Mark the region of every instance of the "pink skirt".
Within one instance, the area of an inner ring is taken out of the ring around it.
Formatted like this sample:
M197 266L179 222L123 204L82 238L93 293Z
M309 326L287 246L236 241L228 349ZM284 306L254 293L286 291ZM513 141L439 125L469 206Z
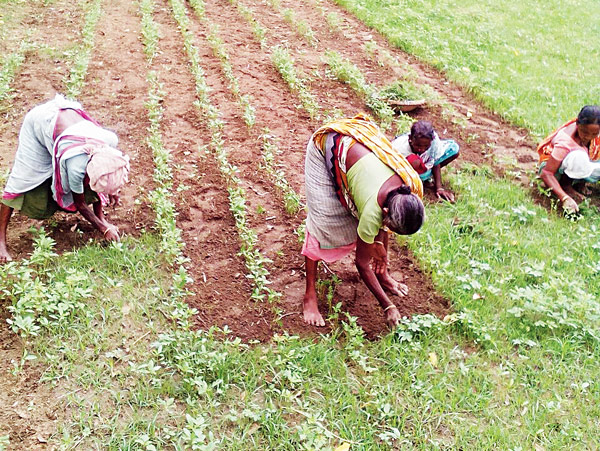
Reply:
M327 249L322 249L317 239L308 233L308 229L305 232L305 241L302 248L301 254L312 260L317 261L322 260L329 263L339 260L351 253L356 248L356 242L351 243L340 247Z

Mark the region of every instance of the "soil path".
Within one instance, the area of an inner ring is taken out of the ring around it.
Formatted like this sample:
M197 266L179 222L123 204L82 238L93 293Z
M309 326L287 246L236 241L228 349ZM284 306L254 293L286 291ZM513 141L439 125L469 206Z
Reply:
M328 78L322 57L328 49L337 51L360 68L369 82L380 87L404 75L402 67L408 67L457 111L462 121L451 120L438 104L416 112L414 117L431 119L442 135L456 139L461 146L461 161L490 162L490 155L515 158L527 168L533 161L533 144L524 131L508 126L430 68L388 45L381 37L335 5L324 3L282 1L279 11L261 0L240 0L267 31L267 46L263 49L253 35L251 26L232 3L210 0L205 3L206 21L200 18L187 6L192 30L211 92L210 97L224 122L225 147L230 162L236 166L247 198L248 221L257 233L260 251L273 261L267 265L272 288L283 295L278 304L251 301L252 285L239 252L240 241L229 206L227 187L210 148L210 133L195 104L196 93L182 39L167 0L157 0L155 19L160 29L160 53L153 65L166 93L162 133L165 147L172 151L179 226L182 230L190 274L194 280L189 303L198 309L197 327L227 326L244 340L268 340L275 332L314 336L327 330L304 326L300 308L304 288L303 263L296 231L305 214L287 215L283 206L283 198L261 166L262 136L266 127L278 146L277 162L292 187L303 196L303 165L306 142L321 122L310 118L272 65L270 57L273 46L284 45L296 61L296 71L311 80L309 86L324 112L338 108L348 115L367 110L362 100L345 85ZM91 115L120 136L120 146L132 159L131 182L123 193L123 205L107 213L126 235L137 235L142 228L151 228L153 217L145 196L152 187L152 157L145 143L148 123L144 102L147 97L147 67L141 43L137 3L126 0L105 0L85 87L79 99ZM77 40L82 18L80 10L64 15L70 4L56 0L49 9L35 2L45 21L32 24L36 36L57 51L30 54L13 83L16 93L0 129L0 165L4 171L10 167L22 118L28 109L64 90L63 80L69 68L61 55ZM53 428L56 417L52 403L23 418L18 412L28 393L40 402L50 398L38 382L42 369L33 367L13 376L10 361L20 359L22 347L2 320L0 324L0 368L1 392L11 394L0 402L1 421L19 450L45 446L38 433ZM392 274L410 286L407 298L393 299L404 315L432 312L443 316L449 309L448 303L436 293L408 250L394 244L390 257ZM381 310L359 278L350 257L329 267L342 279L332 302L342 302L342 311L355 315L369 338L375 339L386 331ZM90 238L102 238L75 215L59 215L44 224L62 252L82 245ZM249 95L256 112L256 125L250 129L244 124L243 111L229 87L220 64L207 38L214 32L223 42L242 93ZM9 230L9 247L15 258L24 257L32 250L28 227L41 224L15 215ZM282 9L292 8L297 20L311 24L317 42L312 46L283 18ZM362 49L369 40L401 62L395 67L377 65ZM344 20L338 32L330 30L324 15L333 11ZM322 295L321 312L329 310ZM2 305L2 318L9 316Z

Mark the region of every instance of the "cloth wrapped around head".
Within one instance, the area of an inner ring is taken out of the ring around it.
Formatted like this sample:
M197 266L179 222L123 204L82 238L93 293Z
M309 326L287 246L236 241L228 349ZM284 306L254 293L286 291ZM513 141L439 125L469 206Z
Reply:
M86 171L89 177L90 183L90 188L97 193L103 193L109 195L116 194L119 190L128 180L128 175L130 167L129 162L129 157L120 151L109 146L87 146L87 152L90 156Z

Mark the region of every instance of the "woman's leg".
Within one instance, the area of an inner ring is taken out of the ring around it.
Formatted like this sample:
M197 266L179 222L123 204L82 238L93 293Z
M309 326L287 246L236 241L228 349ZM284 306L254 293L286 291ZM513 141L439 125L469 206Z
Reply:
M305 322L310 325L321 326L325 326L325 322L318 309L316 285L318 261L305 257L306 279L306 290L303 301L303 313Z
M0 264L3 264L9 261L13 261L7 249L6 242L7 227L14 209L4 204L0 204Z

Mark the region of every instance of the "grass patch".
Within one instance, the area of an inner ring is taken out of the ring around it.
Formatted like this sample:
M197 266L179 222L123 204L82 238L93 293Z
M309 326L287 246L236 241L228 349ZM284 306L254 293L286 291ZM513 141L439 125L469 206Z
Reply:
M391 43L404 50L421 58L470 90L490 108L514 123L528 128L538 136L546 135L558 125L575 116L583 105L597 103L599 91L594 59L588 56L600 53L600 42L588 38L600 33L600 25L584 16L567 0L536 1L519 3L504 1L468 1L444 0L440 2L411 0L335 0L366 23L384 34Z

